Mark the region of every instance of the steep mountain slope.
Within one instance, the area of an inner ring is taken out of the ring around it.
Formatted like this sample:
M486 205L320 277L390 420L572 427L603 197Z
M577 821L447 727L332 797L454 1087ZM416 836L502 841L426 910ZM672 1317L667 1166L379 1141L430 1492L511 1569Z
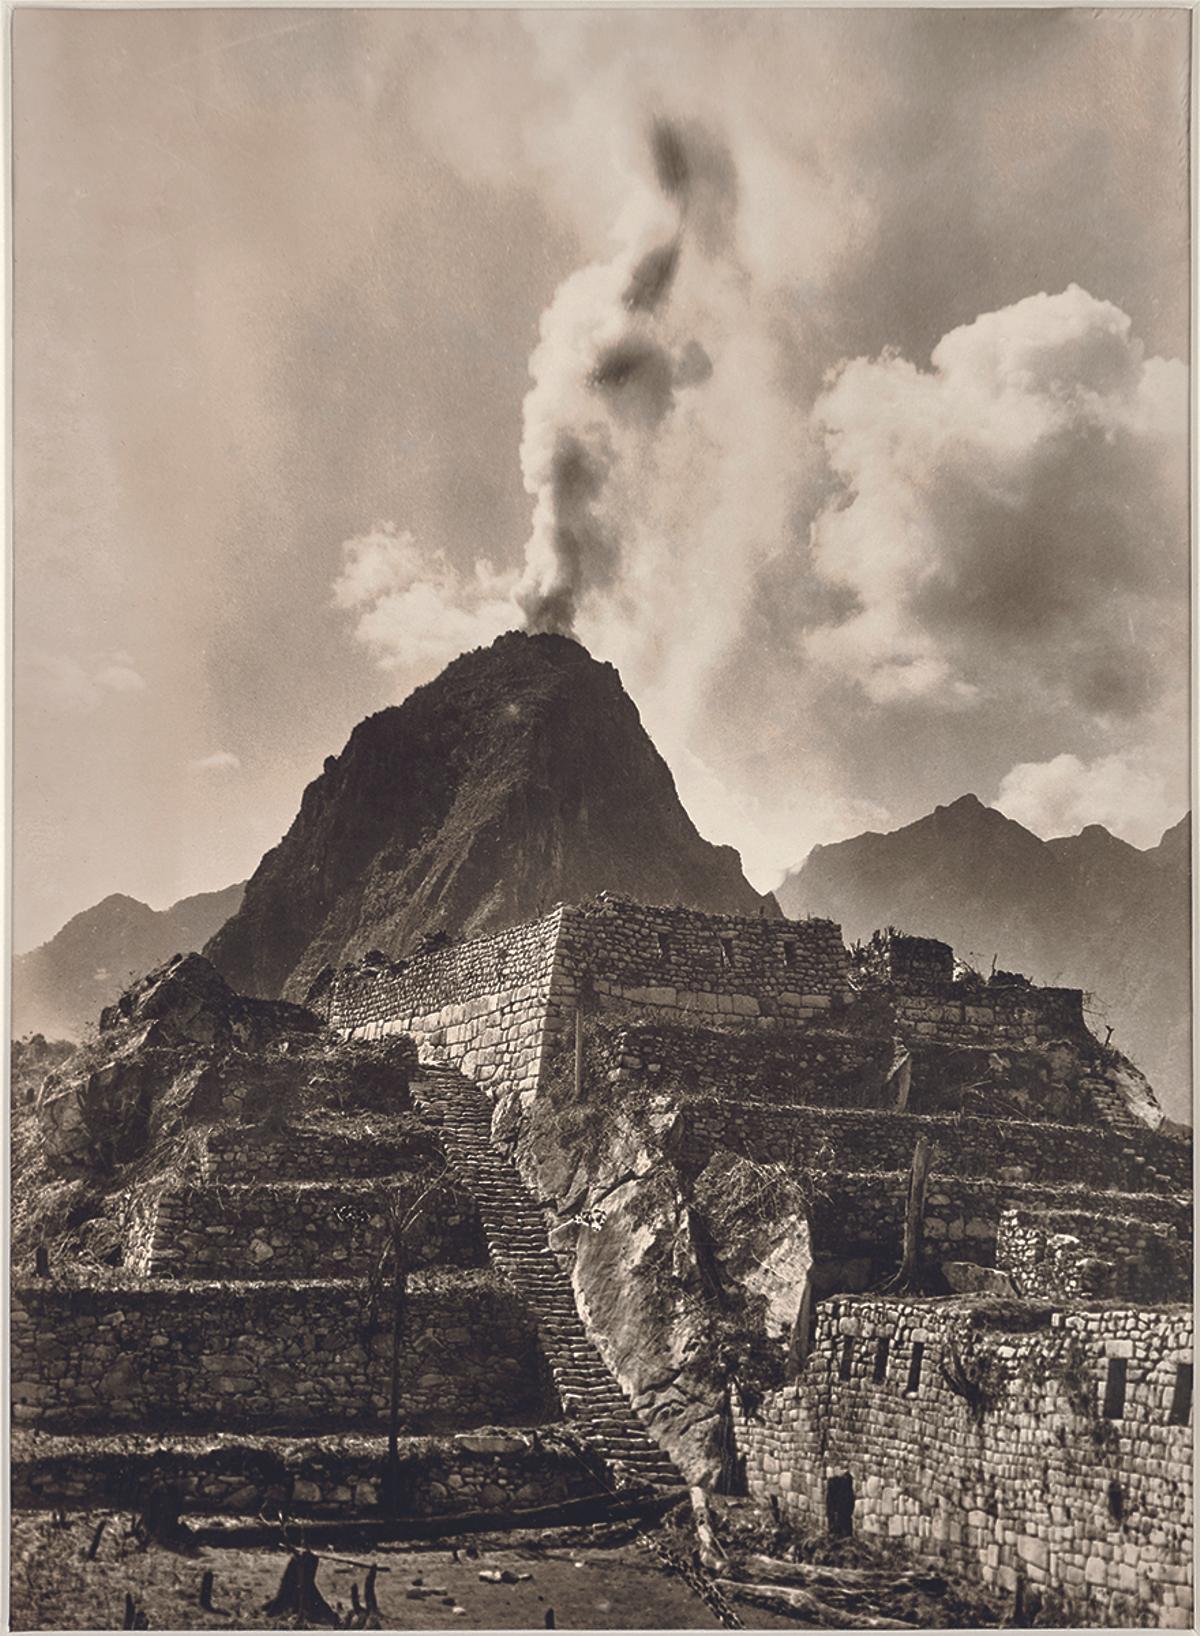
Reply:
M13 960L13 1038L33 1032L78 1040L86 1027L96 1023L101 1008L116 998L132 978L157 966L174 954L196 952L241 904L244 882L222 890L190 896L159 912L125 894L113 894L72 918L51 940Z
M1114 1027L1113 1041L1147 1073L1170 1117L1190 1121L1190 816L1168 830L1157 847L1141 852L1094 824L1075 836L1044 841L970 794L891 834L868 833L838 844L814 848L799 871L788 876L777 895L786 915L813 913L837 919L849 939L868 937L876 927L893 924L913 933L939 937L975 966L1021 970L1038 981L1082 987L1094 996L1093 1028Z
M243 906L204 951L235 988L252 995L302 997L320 968L380 948L393 957L403 955L430 931L472 935L535 915L559 900L579 900L606 888L644 901L747 914L778 911L745 881L736 851L703 841L680 804L669 769L652 744L613 666L595 662L581 645L564 637L509 633L487 648L463 655L401 704L365 719L304 794L298 816L280 844L266 855L249 883Z

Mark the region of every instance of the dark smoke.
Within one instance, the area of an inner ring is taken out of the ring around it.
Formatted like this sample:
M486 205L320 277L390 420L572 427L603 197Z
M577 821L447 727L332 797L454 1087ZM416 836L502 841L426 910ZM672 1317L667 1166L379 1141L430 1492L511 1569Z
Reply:
M688 153L682 138L674 126L665 120L659 119L654 122L651 133L651 144L656 173L660 185L667 196L682 202L686 199L691 177Z
M699 126L680 127L659 118L650 129L651 157L659 187L676 208L674 233L641 252L622 282L593 311L575 307L576 288L570 281L561 288L552 312L586 320L563 324L553 370L541 363L547 343L536 353L535 387L526 401L525 479L537 499L524 579L517 596L530 631L572 633L580 601L588 592L612 585L621 567L621 548L604 491L623 440L611 438L620 429L638 440L656 433L673 410L676 390L698 385L712 374L712 361L696 340L675 351L663 341L661 324L677 278L686 236L709 248L719 246L730 233L737 200L736 174L726 148ZM580 413L575 394L581 385L597 397L594 414ZM660 206L646 213L658 233Z
M607 396L614 409L626 419L638 421L652 427L658 424L672 408L674 371L670 354L654 341L635 336L626 336L608 346L600 353L588 378L590 385Z
M554 573L551 582L518 594L517 600L526 617L525 628L534 633L572 634L580 596L584 586L602 586L612 581L620 556L615 540L593 513L592 506L601 494L609 473L610 457L606 449L587 445L573 433L560 432L551 463L551 502L553 514Z
M652 249L643 256L635 268L623 297L624 305L632 312L654 312L668 295L679 264L681 242L676 238L664 245Z

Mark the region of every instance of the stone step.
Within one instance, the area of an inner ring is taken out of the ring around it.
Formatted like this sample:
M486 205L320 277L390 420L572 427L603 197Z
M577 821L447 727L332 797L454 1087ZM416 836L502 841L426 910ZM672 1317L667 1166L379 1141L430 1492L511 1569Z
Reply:
M547 1219L514 1170L491 1147L491 1111L478 1090L454 1070L440 1065L411 1087L415 1103L440 1119L445 1150L460 1175L471 1183L492 1257L529 1305L538 1324L546 1357L565 1409L583 1427L598 1452L629 1463L636 1454L639 1468L659 1482L679 1484L679 1473L646 1432L609 1373L581 1323L568 1276L546 1242Z

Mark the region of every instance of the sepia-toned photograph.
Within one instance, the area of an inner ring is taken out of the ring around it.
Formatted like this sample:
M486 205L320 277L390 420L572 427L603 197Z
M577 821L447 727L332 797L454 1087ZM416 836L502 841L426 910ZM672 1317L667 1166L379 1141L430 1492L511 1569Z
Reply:
M3 1612L12 1631L1193 1629L1192 12L1189 8L10 5L8 35L9 743Z

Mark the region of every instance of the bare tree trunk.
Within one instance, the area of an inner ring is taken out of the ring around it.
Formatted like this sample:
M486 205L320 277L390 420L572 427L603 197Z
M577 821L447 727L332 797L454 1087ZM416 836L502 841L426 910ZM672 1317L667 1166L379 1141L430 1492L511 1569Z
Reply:
M387 1464L383 1489L384 1504L387 1510L397 1510L400 1500L400 1462L398 1445L400 1416L400 1357L403 1343L408 1267L408 1260L403 1227L398 1223L393 1223L392 1233L393 1281L393 1318L391 1343L388 1443Z
M583 1008L581 1002L576 1004L574 1022L574 1093L577 1101L582 1098L584 1070L584 1045Z
M918 1267L931 1148L928 1136L922 1133L916 1144L912 1161L905 1221L902 1257L897 1282L901 1286L912 1284Z

